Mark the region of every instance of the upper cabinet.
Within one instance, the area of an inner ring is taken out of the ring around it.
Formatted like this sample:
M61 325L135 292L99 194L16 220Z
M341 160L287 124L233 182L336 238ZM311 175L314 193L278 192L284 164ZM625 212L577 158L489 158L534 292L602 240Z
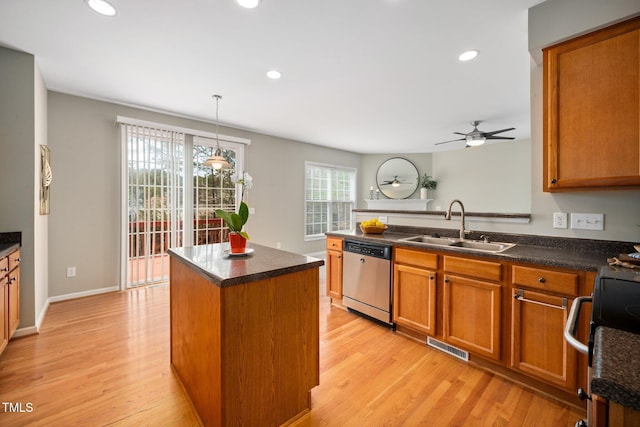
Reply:
M640 17L543 49L544 72L543 83L544 180L543 189L548 192L556 191L622 188L640 188Z

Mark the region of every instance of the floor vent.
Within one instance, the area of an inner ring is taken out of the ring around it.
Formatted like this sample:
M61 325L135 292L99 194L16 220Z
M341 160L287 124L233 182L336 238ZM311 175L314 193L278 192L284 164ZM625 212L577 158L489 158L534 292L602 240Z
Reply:
M427 337L427 345L442 351L464 361L469 361L469 354L465 351L452 346L434 339L430 337Z

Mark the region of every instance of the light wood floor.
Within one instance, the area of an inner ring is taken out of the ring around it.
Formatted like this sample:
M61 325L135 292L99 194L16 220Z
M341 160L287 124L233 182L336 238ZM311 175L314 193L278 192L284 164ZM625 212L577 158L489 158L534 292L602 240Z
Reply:
M55 303L50 306L40 334L12 340L0 359L0 426L40 425L45 426L197 426L198 420L169 366L169 290L167 286L158 286ZM312 411L296 422L296 426L572 426L583 414L455 359L343 310L330 306L327 298L322 296L320 314L321 385L312 390ZM7 403L11 402L14 411L21 405L23 412L10 412Z

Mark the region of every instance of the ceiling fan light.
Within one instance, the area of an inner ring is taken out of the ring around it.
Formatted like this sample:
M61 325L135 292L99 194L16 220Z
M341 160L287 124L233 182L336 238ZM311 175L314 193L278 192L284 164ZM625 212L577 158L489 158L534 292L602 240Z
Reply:
M471 147L479 146L485 143L486 139L485 137L476 135L467 135L466 140L467 146L473 146Z
M260 4L260 0L236 0L237 4L244 8L251 9L255 8Z
M112 4L105 0L86 0L87 5L93 10L98 13L105 16L116 16L116 9Z

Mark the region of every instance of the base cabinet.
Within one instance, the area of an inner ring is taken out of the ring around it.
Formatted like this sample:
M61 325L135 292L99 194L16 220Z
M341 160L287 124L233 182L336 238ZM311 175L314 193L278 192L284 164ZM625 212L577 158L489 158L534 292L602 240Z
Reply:
M570 391L576 390L576 360L577 356L576 352L567 342L563 336L564 327L567 320L570 301L567 297L554 296L522 289L513 289L513 298L511 333L511 366L523 372Z
M17 329L20 321L20 251L18 248L7 256L0 258L0 295L1 299L0 304L0 353L2 352Z
M443 256L444 279L443 294L443 337L446 342L481 356L496 360L501 360L501 319L502 283L503 275L501 263L457 256Z
M327 242L326 271L326 295L333 299L342 300L342 279L343 253L342 249L344 240L336 238L328 237Z
M434 336L436 332L436 272L420 268L403 265L394 265L393 301L393 322L404 326L426 335Z

